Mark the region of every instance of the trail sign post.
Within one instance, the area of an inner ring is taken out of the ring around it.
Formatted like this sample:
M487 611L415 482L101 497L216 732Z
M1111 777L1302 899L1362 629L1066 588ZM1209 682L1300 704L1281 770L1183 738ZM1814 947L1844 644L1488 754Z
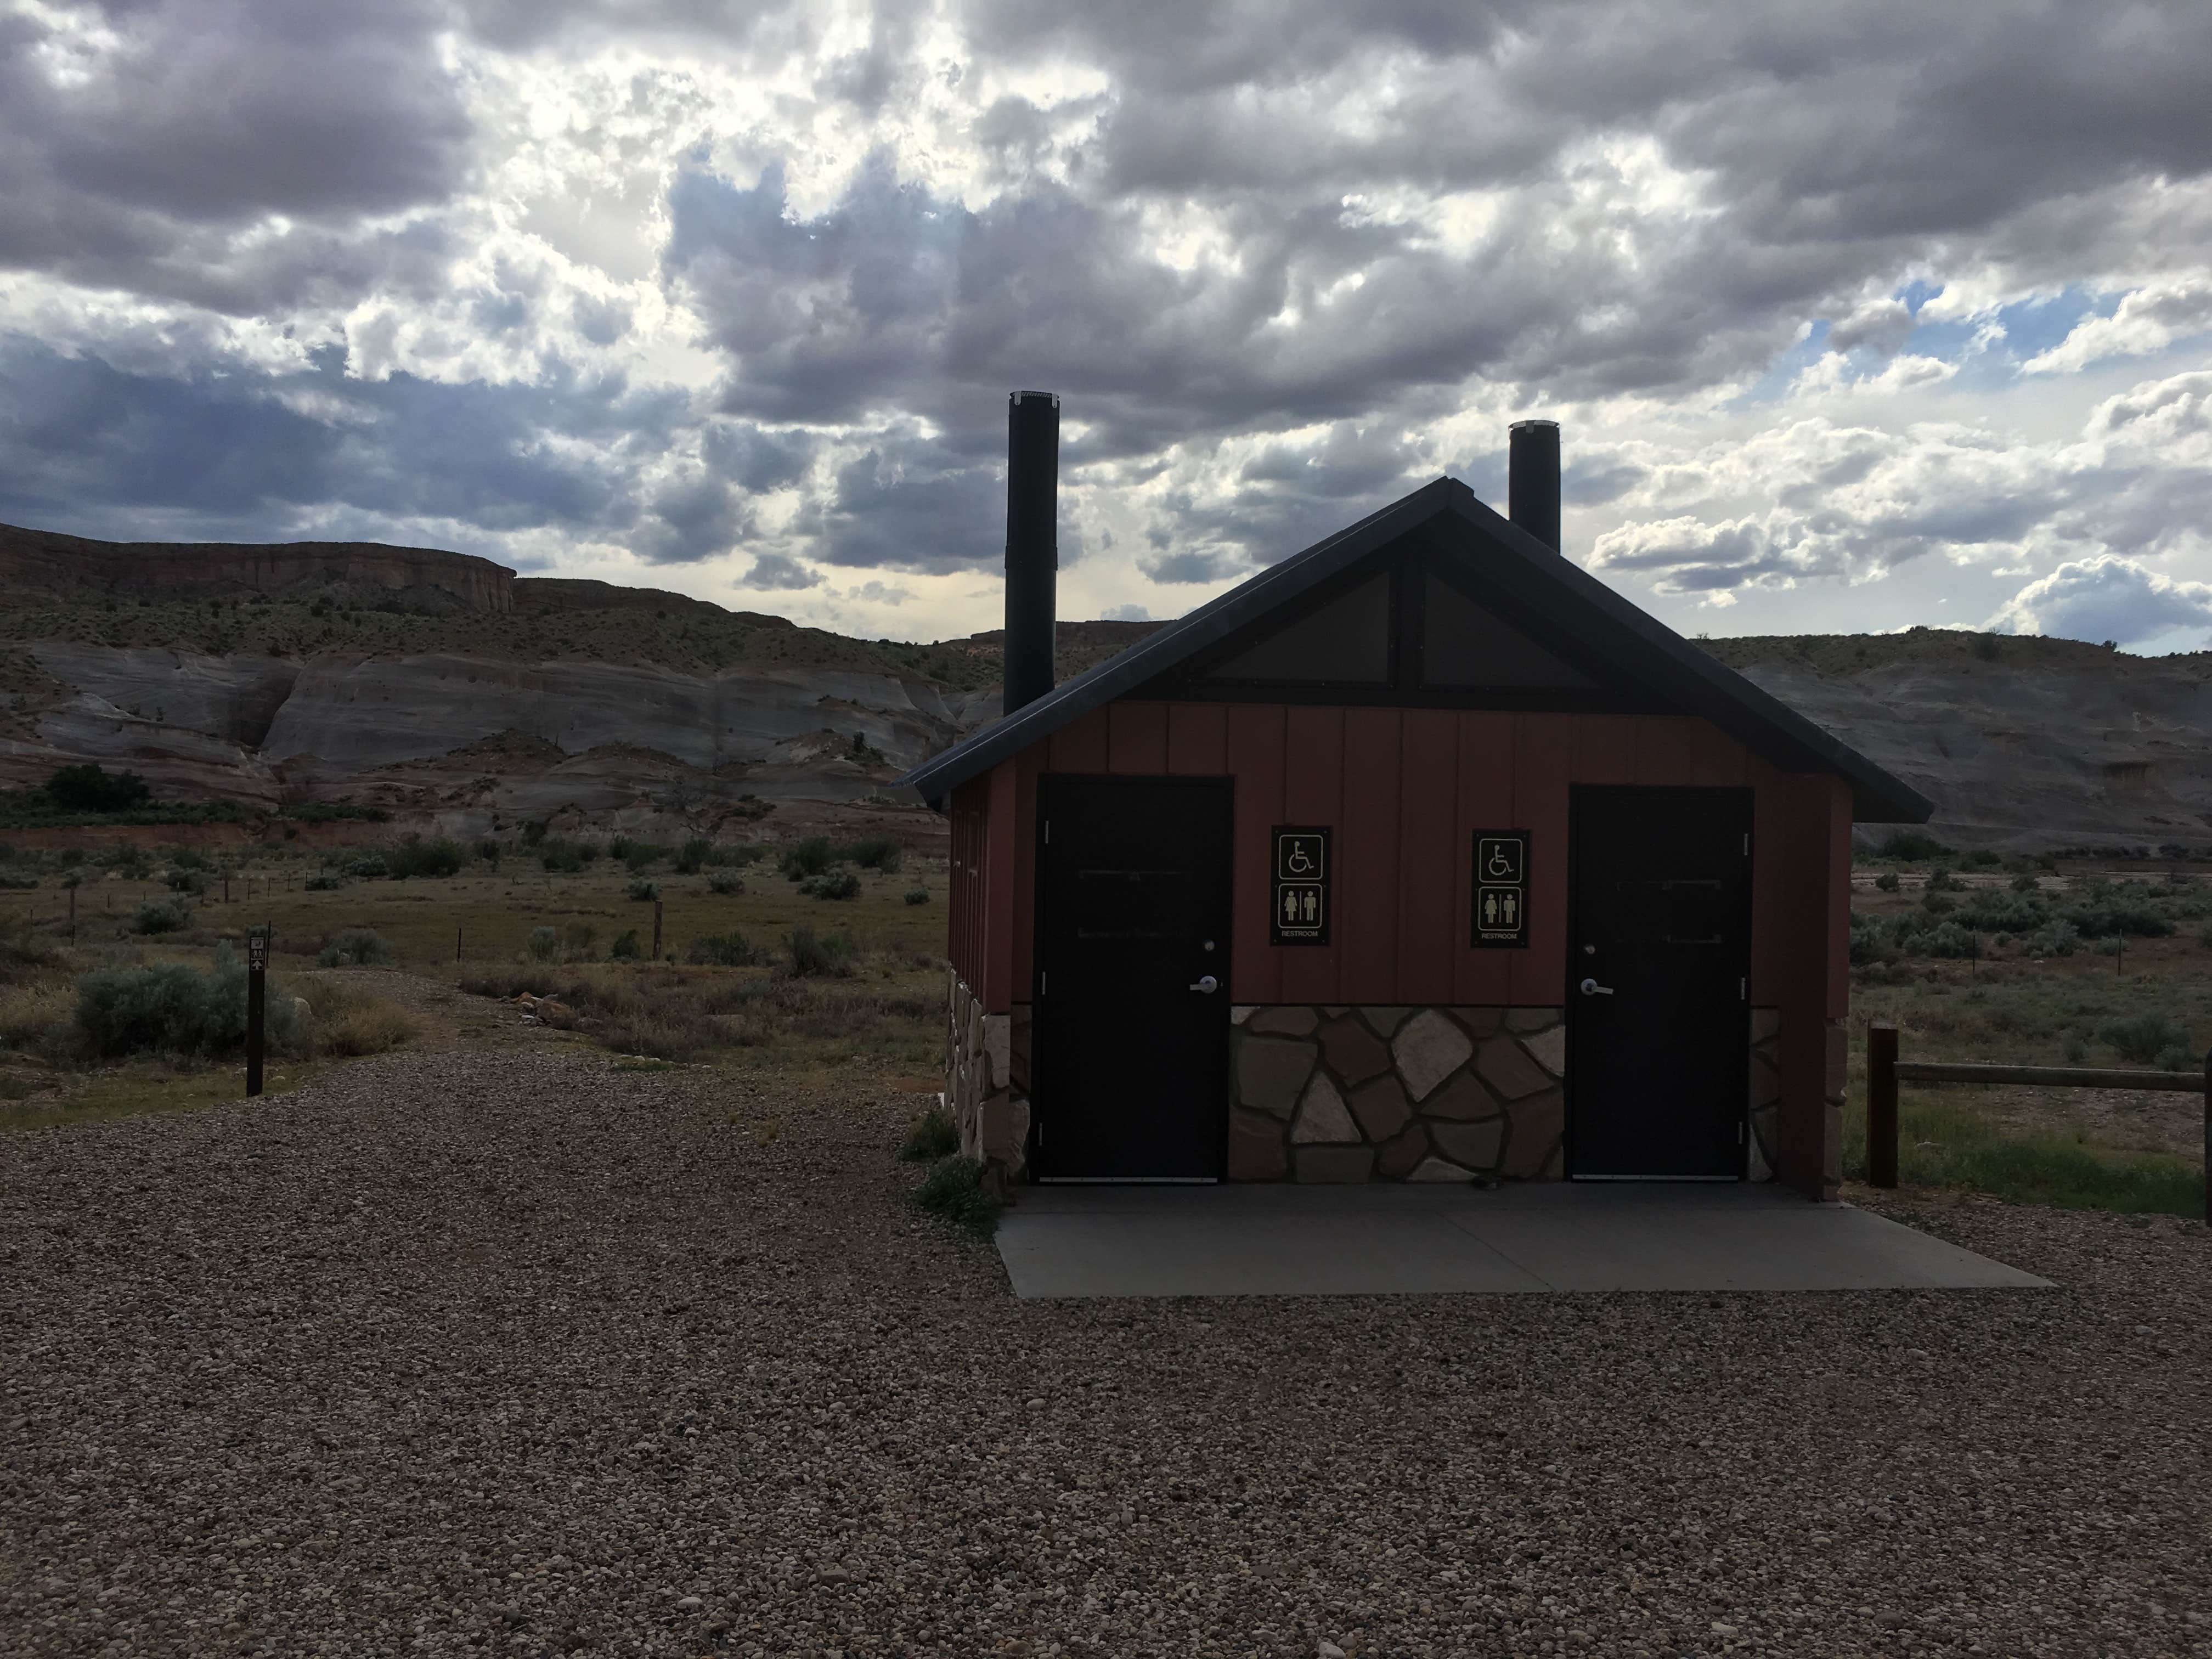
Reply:
M265 924L247 930L246 1094L250 1099L262 1093L264 1070L266 965L273 929Z

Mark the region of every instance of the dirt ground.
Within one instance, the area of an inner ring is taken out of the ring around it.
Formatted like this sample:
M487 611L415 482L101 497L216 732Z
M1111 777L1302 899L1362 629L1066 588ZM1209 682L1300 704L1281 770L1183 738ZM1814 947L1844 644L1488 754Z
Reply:
M927 1097L912 1076L864 1064L790 1075L637 1066L428 986L417 1012L461 1036L325 1069L283 1097L18 1133L0 1156L0 1650L30 1654L1283 1655L2153 1655L2211 1654L2211 1237L2202 1224L1902 1194L1880 1200L1904 1218L2059 1282L2055 1291L1753 1297L1430 1297L1018 1304L988 1245L920 1216L889 1148Z

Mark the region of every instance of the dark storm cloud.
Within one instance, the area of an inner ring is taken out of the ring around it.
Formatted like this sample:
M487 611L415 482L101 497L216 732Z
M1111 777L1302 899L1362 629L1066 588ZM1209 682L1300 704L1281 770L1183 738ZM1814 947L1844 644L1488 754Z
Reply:
M640 515L635 464L622 464L620 448L670 434L685 411L665 396L632 393L619 382L574 379L529 388L443 385L398 374L377 381L348 377L342 351L320 351L297 374L254 375L222 362L175 374L128 371L88 355L66 356L18 336L0 337L0 520L126 537L131 525L151 516L179 535L275 537L334 507L392 519L445 518L495 532L562 525L586 533L619 533L633 526L665 558L712 541L719 523L714 499L672 491ZM556 435L587 441L556 454L546 440ZM572 459L579 447L605 458L587 465Z
M740 587L775 590L800 590L821 585L823 578L790 558L778 554L765 554L757 557L745 574L737 580Z
M440 63L434 36L446 21L443 8L413 0L355 6L319 0L106 0L79 10L114 34L113 48L82 49L68 30L18 13L0 21L0 265L42 270L79 282L131 288L236 311L295 301L311 292L362 288L423 250L386 230L356 234L354 222L444 200L462 181L468 127L456 85ZM277 214L298 228L242 251L232 237ZM76 72L57 79L43 67L58 58Z

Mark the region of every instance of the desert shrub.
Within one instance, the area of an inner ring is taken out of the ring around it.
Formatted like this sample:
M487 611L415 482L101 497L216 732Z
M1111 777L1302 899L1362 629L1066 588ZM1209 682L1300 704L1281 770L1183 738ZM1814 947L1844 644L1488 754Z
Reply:
M717 895L726 896L742 895L746 890L745 882L742 877L724 872L718 872L709 877L708 884L709 890Z
M904 902L910 906L922 905L929 902L930 896L927 890L916 889L907 891L903 896Z
M504 853L503 843L495 837L481 837L474 843L473 851L476 858L496 870L500 865Z
M608 953L611 960L625 962L636 961L641 953L638 931L634 928L619 934L611 944Z
M2094 893L2060 913L2086 937L2128 936L2144 938L2169 936L2175 931L2174 923L2154 899L2131 885Z
M466 857L459 842L445 838L428 840L410 834L388 852L386 861L390 873L396 878L447 878L459 873Z
M2040 884L2038 876L2031 872L2022 872L2013 878L2010 886L2012 891L2021 894L2033 894L2039 891Z
M610 853L635 874L650 867L665 855L665 849L658 845L617 837L610 846Z
M768 960L767 952L752 945L742 933L733 932L723 934L702 935L691 940L687 951L687 961L694 964L727 966L758 965Z
M790 844L782 850L778 858L778 867L781 873L792 881L801 881L826 872L839 859L839 850L826 836L811 836Z
M1883 872L1876 876L1874 885L1880 890L1892 892L1899 890L1900 884L1899 875L1893 872Z
M105 813L127 811L149 800L151 787L136 773L126 771L109 775L98 764L78 764L57 769L44 787L45 792L60 811L73 813Z
M549 840L542 843L540 860L543 869L550 873L576 873L583 870L587 860L581 847L577 843L565 840L555 841Z
M786 945L791 959L790 973L795 977L845 977L852 972L852 960L856 950L849 933L840 932L817 936L811 927L799 926L786 937Z
M1916 861L1951 855L1951 848L1925 831L1912 828L1901 828L1894 830L1878 848L1881 855L1899 860Z
M876 869L887 873L896 872L901 866L902 851L896 837L887 833L878 832L860 836L848 844L842 852L845 860L858 867Z
M974 1231L988 1231L995 1223L1002 1206L985 1183L985 1167L980 1160L956 1154L939 1159L931 1167L914 1197L919 1206Z
M319 951L316 959L319 968L355 966L389 966L394 958L389 946L374 929L356 928L340 933Z
M11 870L0 870L0 890L29 890L37 889L40 884L40 878L32 872Z
M563 924L560 933L561 946L564 956L570 960L586 959L594 953L597 941L596 927L592 924L578 921Z
M386 859L380 856L370 855L353 861L346 866L345 873L354 878L364 879L380 879L387 878L391 873L391 868Z
M325 1053L342 1057L355 1057L386 1052L414 1038L417 1030L415 1019L398 1006L381 997L358 996L347 999L322 1024L317 1035L318 1046Z
M1921 901L1921 908L1930 915L1942 916L1958 909L1959 901L1946 891L1930 891L1924 894Z
M342 878L325 872L308 878L302 884L304 891L327 891L338 890L342 884Z
M861 883L857 874L849 870L838 869L805 879L799 884L799 891L804 895L818 899L836 901L849 900L858 896L861 890Z
M2185 1066L2189 1039L2187 1030L2169 1016L2148 1012L2106 1021L2096 1029L2096 1037L2125 1058L2147 1064L2158 1059L2164 1050L2177 1049L2183 1054Z
M1938 892L1955 889L1961 884L1947 867L1938 865L1929 869L1924 881L1925 891Z
M73 1024L88 1050L101 1058L115 1058L146 1051L205 1058L234 1052L243 1046L246 1034L246 973L241 958L226 947L218 950L214 964L205 972L182 963L112 969L90 973L79 981ZM264 1036L270 1048L300 1053L307 1033L289 995L271 985L264 1013Z
M628 897L633 901L650 902L659 897L658 886L649 879L641 878L631 881L628 887Z
M143 904L136 914L131 923L132 931L141 935L155 935L183 931L189 924L189 913L184 906L173 900Z
M2022 940L2023 948L2035 957L2069 957L2081 946L2080 932L2069 922L2063 920L2054 920L2039 928Z
M690 837L682 843L673 856L672 866L678 873L695 874L705 867L714 850L712 842L706 837Z
M165 878L165 883L173 892L197 896L205 893L208 884L205 877L198 871L177 867L168 872Z
M931 1109L915 1120L896 1153L902 1162L933 1163L959 1152L958 1132L949 1113L942 1106Z
M525 951L532 961L544 964L559 961L561 955L561 942L558 931L550 926L539 926L532 929L526 943Z

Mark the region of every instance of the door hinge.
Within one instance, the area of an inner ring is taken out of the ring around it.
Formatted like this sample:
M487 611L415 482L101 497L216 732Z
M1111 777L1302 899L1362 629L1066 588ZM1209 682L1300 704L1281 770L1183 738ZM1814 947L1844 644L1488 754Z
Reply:
M1049 820L1045 820L1042 824L1043 838L1044 844L1048 845L1050 839L1050 826Z
M1749 832L1745 832L1742 836L1742 854L1747 857L1749 854Z
M1747 1000L1747 980L1740 976L1739 984L1739 1001Z
M1040 971L1038 978L1038 994L1041 999L1045 994L1047 983L1048 975L1044 971Z

